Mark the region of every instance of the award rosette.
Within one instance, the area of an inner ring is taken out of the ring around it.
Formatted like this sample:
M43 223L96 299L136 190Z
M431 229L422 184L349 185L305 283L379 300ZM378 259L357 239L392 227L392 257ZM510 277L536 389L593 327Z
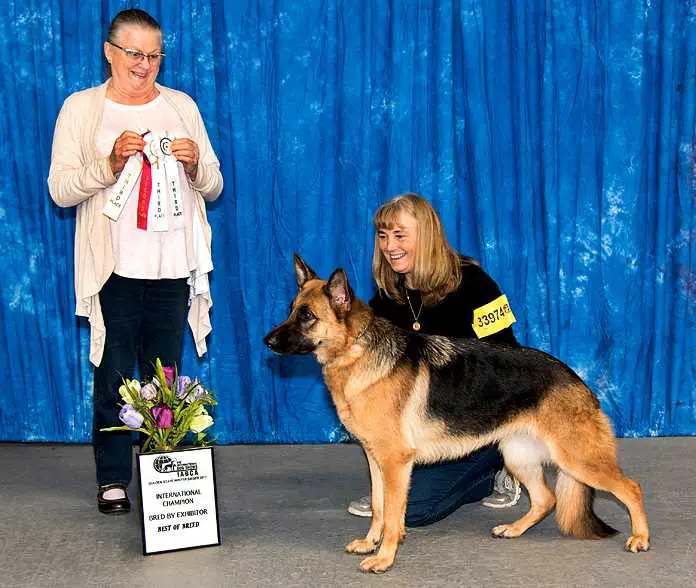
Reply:
M180 186L178 163L172 153L172 141L167 132L161 133L147 131L143 136L145 144L143 152L130 157L120 175L103 210L104 214L115 221L119 218L124 206L138 183L139 189L137 219L137 225L139 229L161 232L169 230L169 221L170 213L173 229L182 229L184 225L184 211Z
M141 495L141 506L144 555L194 548L220 545L220 538L213 454L213 446L172 451L138 454L137 461Z

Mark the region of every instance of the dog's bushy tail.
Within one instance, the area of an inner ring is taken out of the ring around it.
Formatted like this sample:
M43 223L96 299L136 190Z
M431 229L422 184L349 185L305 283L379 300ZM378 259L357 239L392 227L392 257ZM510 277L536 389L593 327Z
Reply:
M556 498L556 519L562 533L584 539L598 539L615 535L618 531L607 524L596 515L593 508L594 489L576 480L561 470L559 470L555 488Z

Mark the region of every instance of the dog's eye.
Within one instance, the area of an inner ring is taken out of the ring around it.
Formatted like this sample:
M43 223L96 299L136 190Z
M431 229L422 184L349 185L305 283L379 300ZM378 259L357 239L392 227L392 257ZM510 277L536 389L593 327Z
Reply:
M312 313L308 306L304 305L298 311L298 318L303 322L308 322L316 320L316 316Z

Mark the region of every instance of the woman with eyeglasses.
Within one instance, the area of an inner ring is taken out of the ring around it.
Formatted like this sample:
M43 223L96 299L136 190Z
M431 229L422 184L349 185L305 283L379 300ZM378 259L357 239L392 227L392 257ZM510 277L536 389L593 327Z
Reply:
M211 303L207 274L212 270L210 229L204 202L217 199L224 186L218 163L196 103L186 94L155 83L164 55L160 25L149 13L134 8L119 12L112 21L103 50L112 75L104 84L72 94L65 100L56 122L48 184L52 199L61 207L76 206L75 257L76 315L88 317L91 326L90 359L94 366L93 443L96 466L98 511L116 515L131 510L126 490L132 475L131 433L101 432L102 428L120 425L117 405L121 400L118 391L124 377L132 378L137 364L141 379L151 377L156 357L166 366L180 365L184 329L187 317L200 356L206 351L205 337L211 330L209 311Z

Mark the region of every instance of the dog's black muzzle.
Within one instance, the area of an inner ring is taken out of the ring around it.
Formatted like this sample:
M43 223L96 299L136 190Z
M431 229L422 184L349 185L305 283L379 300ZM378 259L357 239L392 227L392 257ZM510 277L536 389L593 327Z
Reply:
M281 327L276 327L265 336L263 340L265 345L271 350L277 353L282 353L281 340L280 336L281 334Z
M282 354L308 354L314 351L315 345L304 336L294 324L284 323L275 328L264 337L264 344L275 353Z

